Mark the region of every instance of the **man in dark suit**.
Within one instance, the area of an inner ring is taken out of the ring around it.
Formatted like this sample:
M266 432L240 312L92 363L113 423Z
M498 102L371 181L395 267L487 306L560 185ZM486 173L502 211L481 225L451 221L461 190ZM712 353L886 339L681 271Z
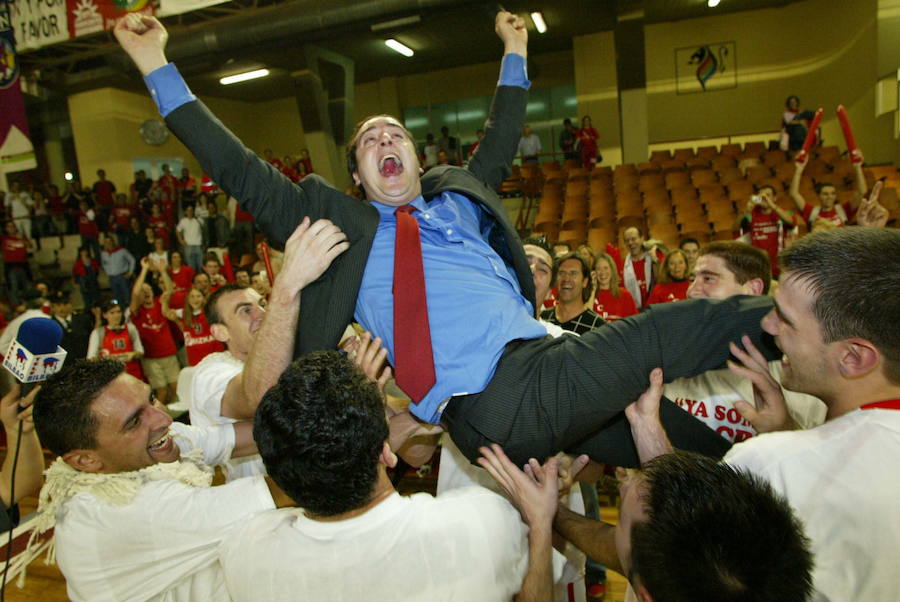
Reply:
M588 453L595 459L625 466L638 462L621 410L643 391L650 368L661 366L669 378L685 376L721 365L728 358L727 342L746 332L759 338L759 320L770 304L744 300L693 304L683 315L664 309L578 339L545 340L545 331L534 318L534 287L529 265L516 232L495 191L511 167L525 114L528 82L525 72L527 34L522 19L501 11L494 26L505 47L500 79L485 127L485 137L466 168L435 167L422 177L412 137L397 119L382 114L363 121L351 137L347 155L349 171L366 196L367 203L341 193L314 174L295 185L241 144L192 94L164 53L167 32L155 19L134 15L121 21L114 33L140 70L170 129L194 152L205 171L249 212L273 244L283 243L303 217L331 220L346 233L350 246L320 279L305 289L294 355L335 347L346 325L354 320L383 340L400 385L413 399L410 412L423 421L443 424L467 457L477 458L479 445L497 441L515 461L566 451ZM721 456L727 444L688 414L668 403L662 417L677 446ZM395 247L406 249L408 216L416 229L414 254L395 252ZM427 306L423 328L409 332ZM425 295L416 303L405 298L412 294ZM409 268L410 255L417 257L418 267Z
M67 352L67 359L85 358L91 331L99 324L95 324L97 321L92 313L74 312L69 294L63 291L57 291L51 298L51 318L58 322L63 330L63 337L59 345Z

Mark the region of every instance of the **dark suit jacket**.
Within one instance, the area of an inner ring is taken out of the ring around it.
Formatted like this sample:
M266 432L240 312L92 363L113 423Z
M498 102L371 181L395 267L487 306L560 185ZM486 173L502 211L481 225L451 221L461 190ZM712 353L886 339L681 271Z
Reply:
M379 219L377 210L368 203L342 193L313 173L296 185L247 148L198 100L181 106L166 116L167 125L195 155L203 168L226 193L238 199L242 208L253 214L262 232L276 245L282 245L305 215L312 220L327 218L340 227L348 237L350 248L336 259L326 273L303 291L295 356L321 349L335 349L343 330L353 319L357 296ZM431 169L422 178L423 195L427 201L448 190L461 193L483 208L495 221L488 242L515 272L525 298L534 306L535 296L532 275L519 238L495 190L509 173L520 135L527 99L527 90L514 86L498 86L485 127L485 136L467 168L444 166Z

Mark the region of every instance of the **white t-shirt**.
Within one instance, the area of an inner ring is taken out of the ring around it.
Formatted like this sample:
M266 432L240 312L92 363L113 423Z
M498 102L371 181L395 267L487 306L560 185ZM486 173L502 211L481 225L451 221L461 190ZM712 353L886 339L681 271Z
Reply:
M86 493L79 493L64 503L58 514L55 532L57 562L67 581L67 593L72 600L99 601L150 600L172 602L229 600L217 554L218 546L233 527L257 513L275 508L263 477L240 479L225 485L206 488L193 487L174 479L148 482L128 505L117 506ZM192 442L204 450L204 460L211 465L230 455L234 445L234 428L201 429L174 422L171 428L177 433L176 441L183 452L193 447Z
M244 362L236 358L230 352L226 351L209 354L195 367L190 386L191 406L189 412L192 425L203 426L235 423L235 419L221 416L221 403L229 382L244 370ZM242 477L265 474L265 468L260 456L256 454L251 456L227 460L221 465L227 481Z
M185 245L202 246L202 229L200 220L196 217L192 218L182 217L177 226L177 231L181 233L185 241Z
M527 527L521 522L518 512L503 498L482 488L465 488L436 497L422 493L404 497L395 493L362 515L333 523L310 520L298 509L287 509L261 514L229 536L221 546L221 559L229 592L236 602L271 600L407 601L508 602L520 589L528 564Z
M731 442L739 442L757 434L755 430L741 415L734 406L735 401L744 400L755 406L752 384L748 379L736 375L727 369L706 372L693 378L678 379L664 386L664 395ZM784 393L789 412L796 422L805 430L824 423L827 409L822 401L810 395L785 390ZM782 366L780 361L769 362L769 372L777 382L781 381Z
M816 590L813 600L838 602L896 600L900 590L900 446L900 410L856 410L810 430L771 433L755 437L732 448L723 460L734 466L743 468L768 480L775 490L785 496L803 523L815 557L813 583Z

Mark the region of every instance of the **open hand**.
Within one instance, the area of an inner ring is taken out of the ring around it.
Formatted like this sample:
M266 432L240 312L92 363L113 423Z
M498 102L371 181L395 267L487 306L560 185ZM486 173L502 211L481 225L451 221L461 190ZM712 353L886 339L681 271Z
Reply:
M888 210L878 202L879 197L883 187L883 182L879 180L874 185L868 197L862 200L858 209L856 217L857 224L861 226L884 227L887 223L889 216Z
M373 339L368 331L357 337L351 337L343 346L349 357L378 388L379 392L383 393L385 385L392 375L391 367L386 365L387 349L381 346L382 341L380 337Z
M558 488L557 484L558 468L558 458L552 457L541 467L535 460L528 463L531 468L528 475L517 467L505 454L499 445L493 444L489 447L478 448L482 456L477 461L507 493L519 511L525 523L532 527L551 524L558 505Z
M321 219L311 224L309 217L304 217L286 243L283 264L274 288L289 286L299 291L322 275L331 264L334 259L349 248L346 236L340 228L327 219Z
M748 378L752 383L756 407L745 401L736 401L734 406L759 434L763 433L784 430L791 430L799 428L788 412L786 402L780 385L772 376L768 368L768 362L753 344L748 336L744 335L741 340L744 350L734 343L730 343L730 350L740 363L729 360L728 367L734 374Z

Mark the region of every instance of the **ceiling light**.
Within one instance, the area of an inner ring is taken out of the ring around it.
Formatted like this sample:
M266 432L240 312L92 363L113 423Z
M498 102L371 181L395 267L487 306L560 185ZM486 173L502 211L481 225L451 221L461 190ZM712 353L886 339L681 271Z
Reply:
M720 1L721 0L707 0L707 4L709 8L714 8L719 5Z
M64 180L68 182L73 181L74 177L73 173L68 171L64 173Z
M414 55L414 51L412 49L396 40L396 39L391 38L384 41L385 45L397 52L407 57L411 57Z
M267 69L259 69L219 78L220 84L224 85L228 85L241 82L268 76L271 72Z
M533 22L538 32L542 34L547 31L547 27L542 15L541 11L535 11L530 14Z

